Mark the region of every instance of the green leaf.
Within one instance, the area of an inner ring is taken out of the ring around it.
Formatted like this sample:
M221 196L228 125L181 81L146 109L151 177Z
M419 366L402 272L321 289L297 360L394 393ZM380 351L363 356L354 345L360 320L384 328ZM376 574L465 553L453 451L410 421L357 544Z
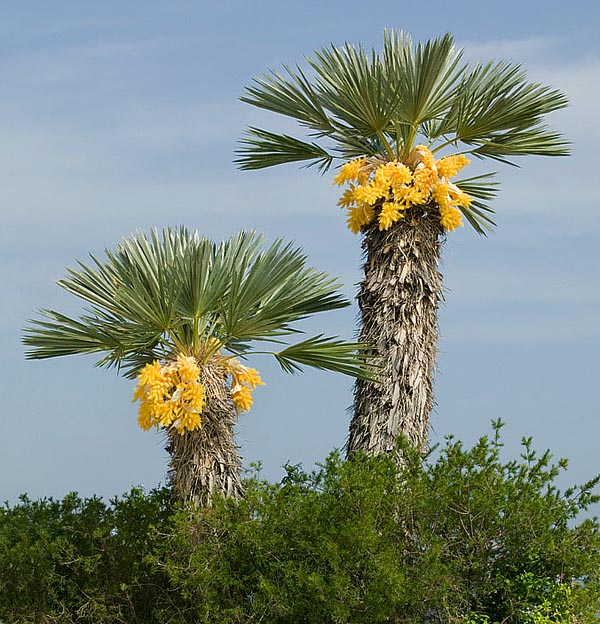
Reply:
M296 119L303 125L315 130L327 133L333 129L331 122L310 82L300 68L296 66L296 72L284 65L288 78L272 70L268 73L254 80L256 86L247 87L240 101Z
M107 317L101 318L83 314L78 320L49 310L42 310L45 320L37 319L24 330L23 343L29 348L25 351L27 359L44 359L69 355L103 353L103 357L96 362L98 366L120 366L122 362L136 361L133 378L141 366L165 355L165 350L161 348L161 335L151 330L145 330L138 325Z
M285 245L278 239L269 249L234 256L229 249L226 257L237 257L237 262L226 269L232 276L231 289L222 312L223 323L229 337L244 341L287 333L291 323L314 313L345 307L350 303L336 291L340 284L325 273L306 267L306 256L290 244Z
M334 157L317 144L304 142L288 135L279 135L252 127L246 133L245 138L240 141L240 146L235 153L239 155L234 162L244 170L251 170L264 168L280 164L303 161L310 161L306 166L316 166L322 172L327 171Z
M568 105L568 100L560 91L547 86L527 82L525 73L518 64L503 61L476 65L464 75L452 100L452 104L445 118L430 128L430 137L452 136L452 142L476 146L473 154L503 160L508 156L533 154L550 155L568 155L568 144L559 133L548 131L542 123L543 116Z
M332 45L314 53L316 58L307 60L316 73L315 89L324 108L331 111L336 120L352 128L360 134L368 137L384 131L389 122L393 92L393 86L386 84L383 78L383 67L375 52L368 55L362 47L357 49L347 44L343 48L339 49Z
M476 231L479 235L485 235L492 230L496 224L488 215L494 213L494 210L489 206L487 202L495 197L499 191L499 183L494 180L496 173L490 173L455 181L454 184L461 190L466 193L474 199L469 207L458 207L469 223Z
M449 34L422 44L418 44L414 53L411 38L404 33L395 31L384 31L384 46L382 54L386 79L395 82L397 99L394 118L413 132L426 121L440 117L448 108L456 82L464 70L458 67L463 51L455 49L453 37ZM404 147L406 154L414 147L410 139Z
M365 345L358 343L348 343L336 337L326 337L321 334L290 346L274 355L284 370L291 373L302 370L302 365L346 374L355 377L374 381L378 381L376 370L365 350Z

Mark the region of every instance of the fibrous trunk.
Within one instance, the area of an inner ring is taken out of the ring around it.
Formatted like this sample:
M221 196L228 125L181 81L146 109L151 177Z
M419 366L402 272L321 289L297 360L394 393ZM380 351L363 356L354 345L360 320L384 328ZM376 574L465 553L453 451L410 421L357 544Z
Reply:
M437 206L414 206L405 212L405 216L388 230L380 231L375 223L364 233L363 248L365 253L364 276L358 297L362 323L360 341L374 347L376 361L381 367L381 383L358 380L355 387L354 408L347 445L348 456L358 449L370 455L393 453L400 460L397 450L397 437L401 432L414 447L424 452L427 448L429 417L433 404L432 388L437 352L437 309L443 297L442 276L437 270L443 233Z
M234 441L234 429L237 419L237 414L230 397L226 384L226 372L218 368L205 367L200 376L200 381L205 390L205 404L201 414L202 424L200 429L186 432L182 435L172 430L168 431L169 442L167 448L171 456L169 467L169 475L172 488L177 499L185 503L191 502L200 506L210 505L212 497L216 494L238 498L244 493L241 478L241 459Z

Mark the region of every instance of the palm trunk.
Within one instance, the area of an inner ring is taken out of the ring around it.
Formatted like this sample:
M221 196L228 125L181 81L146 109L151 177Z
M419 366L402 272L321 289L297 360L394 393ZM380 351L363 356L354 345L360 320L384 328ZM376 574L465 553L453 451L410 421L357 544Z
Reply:
M210 505L214 494L238 498L243 495L243 487L241 479L241 459L234 441L234 428L237 421L237 414L230 398L226 385L226 372L219 369L205 367L201 374L200 381L205 389L205 405L202 412L202 425L200 429L182 434L168 430L169 443L167 449L171 456L169 467L169 477L176 498L185 503L191 502L200 506Z
M360 341L374 346L378 364L382 367L382 381L378 384L362 380L356 382L354 395L354 412L350 427L347 454L360 449L368 454L397 453L397 434L403 434L412 445L421 451L427 450L429 418L434 402L432 389L437 353L437 310L443 295L442 275L437 270L443 233L436 206L415 206L406 211L405 217L386 231L379 231L377 224L371 225L365 233L363 247L365 253L364 276L358 298L362 321Z

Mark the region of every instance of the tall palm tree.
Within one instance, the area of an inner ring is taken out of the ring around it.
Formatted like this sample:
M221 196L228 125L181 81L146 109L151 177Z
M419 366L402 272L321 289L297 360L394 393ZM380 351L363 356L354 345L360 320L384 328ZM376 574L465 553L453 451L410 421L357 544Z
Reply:
M250 104L296 120L307 136L299 138L250 126L241 142L236 163L243 169L256 169L298 161L325 173L339 158L344 164L333 182L349 185L338 204L348 210L348 227L363 235L364 275L358 296L361 318L360 342L371 344L382 368L383 383L357 379L347 452L362 449L371 454L393 451L400 431L418 448L426 449L438 334L437 311L443 296L442 278L438 270L441 246L446 234L466 221L481 235L494 225L488 203L498 191L493 173L450 181L469 161L468 156L508 163L515 157L532 154L554 156L568 154L567 142L544 124L544 115L568 105L564 94L547 86L528 82L521 66L503 61L473 64L463 63L450 34L415 46L407 34L386 30L381 53L350 45L325 47L307 59L308 69L284 67L284 72L271 71L254 80L241 99Z
M357 354L358 344L318 335L287 346L285 337L299 332L292 323L313 314L350 305L337 291L338 282L325 273L309 267L301 250L279 240L265 249L261 235L243 232L218 245L183 228L145 235L140 232L122 241L114 252L107 249L105 262L91 256L91 264L81 263L57 284L89 305L79 317L72 318L55 311L41 310L42 318L32 321L24 336L28 359L39 359L75 354L102 353L98 366L116 366L127 378L139 380L133 397L141 402L138 422L144 430L154 426L167 433L172 485L179 499L206 505L214 493L237 497L241 495L240 458L232 433L239 412L248 410L252 404L251 391L262 382L257 371L242 364L242 359L254 351L251 345L271 342L277 350L271 351L284 370L293 373L306 365L356 376L369 375L362 356Z

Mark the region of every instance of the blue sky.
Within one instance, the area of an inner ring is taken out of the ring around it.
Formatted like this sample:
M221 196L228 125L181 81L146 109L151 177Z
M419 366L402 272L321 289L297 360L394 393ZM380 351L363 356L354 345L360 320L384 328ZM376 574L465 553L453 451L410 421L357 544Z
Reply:
M600 52L596 30L600 15L595 2L431 2L423 4L340 2L69 2L53 2L3 3L0 13L0 130L3 148L0 154L0 272L4 295L0 300L0 382L3 407L0 423L0 500L13 500L25 490L35 497L64 495L69 490L113 496L138 483L150 487L164 479L167 461L159 435L138 430L131 383L93 366L93 358L25 362L20 341L21 328L40 306L75 313L78 304L53 284L76 260L101 251L138 228L184 224L218 240L246 227L265 231L268 237L292 238L305 248L312 264L342 277L347 295L353 298L360 275L360 242L345 227L331 178L290 166L259 172L240 172L231 164L236 141L247 124L274 126L278 120L237 101L245 85L268 68L295 62L322 45L346 41L379 47L384 26L404 29L420 40L451 31L471 59L507 58L525 64L531 78L565 90L573 105L549 120L573 141L573 155L567 159L530 158L519 169L501 168L502 191L496 203L498 231L484 240L465 227L447 238L442 268L448 293L440 317L441 339L432 442L451 432L469 442L488 432L490 419L505 419L507 453L515 454L522 435L533 435L537 445L571 459L568 481L582 481L598 471L599 396L596 391L600 330L598 166L594 148L599 143ZM266 478L278 478L284 461L310 466L345 441L352 384L348 378L315 372L289 378L266 360L254 361L268 385L256 391L254 409L240 419L238 438L246 463L262 459ZM356 330L356 308L316 318L309 327L351 338Z

